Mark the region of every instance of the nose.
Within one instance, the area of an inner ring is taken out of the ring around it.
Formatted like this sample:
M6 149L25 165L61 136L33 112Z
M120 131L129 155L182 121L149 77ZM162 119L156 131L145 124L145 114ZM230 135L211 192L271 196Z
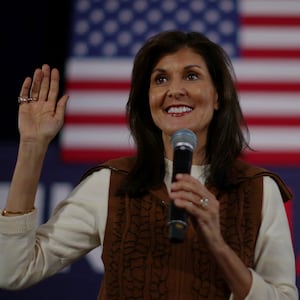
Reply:
M184 90L182 89L180 90L169 90L167 94L169 98L173 98L178 99L184 96L185 94Z
M168 89L167 94L167 95L169 98L173 98L178 99L186 95L186 90L184 88L177 85L178 86L174 85L176 86L172 86Z

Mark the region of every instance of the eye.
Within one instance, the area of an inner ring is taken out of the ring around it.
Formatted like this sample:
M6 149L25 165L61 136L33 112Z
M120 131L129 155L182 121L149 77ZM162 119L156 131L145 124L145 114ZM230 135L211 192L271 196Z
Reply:
M166 75L160 74L156 76L155 75L154 82L158 85L162 84L166 82L167 82L168 79Z
M195 72L191 72L187 73L185 78L187 79L185 80L192 80L190 81L195 80L199 79L199 75Z

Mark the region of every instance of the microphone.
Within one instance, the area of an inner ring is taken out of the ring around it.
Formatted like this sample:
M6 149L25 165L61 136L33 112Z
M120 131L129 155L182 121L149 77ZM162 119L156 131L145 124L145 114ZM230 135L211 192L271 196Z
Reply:
M186 173L190 174L192 162L193 152L197 144L197 138L194 132L190 130L186 129L182 129L177 131L173 134L171 138L171 142L173 149L174 153L173 158L173 165L172 182L176 181L176 175L179 173ZM168 223L169 229L169 240L174 243L178 243L183 242L185 237L185 233L187 224L187 216L185 210L180 208L176 207L172 200L169 209Z

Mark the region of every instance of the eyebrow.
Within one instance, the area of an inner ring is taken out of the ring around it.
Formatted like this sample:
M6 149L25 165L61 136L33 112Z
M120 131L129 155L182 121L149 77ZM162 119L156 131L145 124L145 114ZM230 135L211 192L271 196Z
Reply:
M201 69L202 69L204 68L197 64L190 64L192 65L188 65L184 67L184 70L189 69L195 67ZM166 70L162 68L154 68L152 72L150 73L161 72L166 72Z

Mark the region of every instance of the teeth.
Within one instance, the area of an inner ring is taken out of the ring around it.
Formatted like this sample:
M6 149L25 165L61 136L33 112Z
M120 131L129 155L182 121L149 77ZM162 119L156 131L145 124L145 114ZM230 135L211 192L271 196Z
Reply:
M183 106L179 107L171 107L166 111L171 114L182 113L188 112L192 111L192 108L186 106Z

